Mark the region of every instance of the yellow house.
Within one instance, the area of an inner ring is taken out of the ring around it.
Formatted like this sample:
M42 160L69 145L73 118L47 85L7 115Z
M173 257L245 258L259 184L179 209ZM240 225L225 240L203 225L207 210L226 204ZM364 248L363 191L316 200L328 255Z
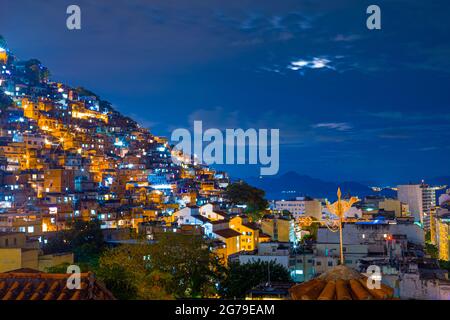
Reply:
M38 120L40 116L39 107L40 106L32 101L31 101L27 98L23 98L21 102L22 107L24 110L24 116L31 119Z
M215 251L220 258L224 265L227 265L228 259L229 256L240 251L241 251L241 237L240 233L234 230L229 228L217 230L214 231L217 239L221 241L225 245L218 246Z
M0 272L5 272L14 270L24 268L38 269L38 249L14 248L0 248Z
M288 242L290 241L290 232L292 225L290 219L279 218L274 216L269 218L264 218L261 222L261 228L262 232L270 236L273 241Z
M247 216L236 216L231 218L229 224L230 228L240 233L240 244L241 250L248 251L252 251L256 249L259 241L259 230L258 226L254 223L249 223Z
M0 232L0 273L20 269L27 268L44 271L51 267L64 263L73 264L74 258L72 253L51 254L45 255L40 255L36 242L28 242L25 233L19 232Z

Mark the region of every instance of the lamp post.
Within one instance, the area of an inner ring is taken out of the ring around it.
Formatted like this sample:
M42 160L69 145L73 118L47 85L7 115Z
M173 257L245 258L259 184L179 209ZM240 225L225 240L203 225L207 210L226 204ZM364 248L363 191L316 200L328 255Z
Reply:
M342 225L345 213L346 212L348 211L353 204L359 201L356 197L351 197L349 201L345 201L341 200L341 192L340 188L338 188L337 193L338 200L332 204L331 204L327 202L326 204L329 211L337 216L339 220L340 248L340 262L343 266L345 263L343 251L343 242Z

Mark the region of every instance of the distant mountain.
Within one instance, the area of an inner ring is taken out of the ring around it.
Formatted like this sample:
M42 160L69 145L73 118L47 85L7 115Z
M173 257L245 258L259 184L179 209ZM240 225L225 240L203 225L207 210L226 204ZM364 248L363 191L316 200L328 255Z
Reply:
M425 180L425 182L431 185L445 185L450 186L450 176L443 176L439 177L436 177Z
M351 194L353 196L357 196L361 198L368 195L378 194L392 197L397 194L391 190L384 190L381 192L375 192L368 186L362 183L349 181L340 183L326 181L305 175L301 175L293 171L291 171L281 175L273 177L262 177L258 178L254 177L244 179L250 184L266 191L266 196L269 200L278 199L289 199L301 196L310 196L316 198L327 198L331 200L335 199L337 188L340 187L343 195Z

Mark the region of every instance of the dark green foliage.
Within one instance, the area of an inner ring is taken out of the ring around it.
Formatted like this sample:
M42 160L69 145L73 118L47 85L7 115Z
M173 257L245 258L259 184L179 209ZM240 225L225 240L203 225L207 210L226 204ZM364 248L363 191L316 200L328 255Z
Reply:
M281 265L271 261L270 263L259 261L245 264L233 263L230 264L227 276L225 280L220 283L219 294L224 298L232 299L237 298L244 298L247 291L260 284L268 281L268 275L270 269L270 282L289 282L291 281L288 270Z
M170 274L172 279L169 284L168 291L176 297L184 298L207 297L215 293L215 286L221 279L224 269L219 263L218 257L211 252L208 245L202 237L196 236L190 236L175 234L164 234L156 244L152 246L150 263L153 269L163 273Z
M426 243L424 249L426 254L430 255L431 258L437 259L438 257L438 250L437 246L430 243Z
M236 205L247 205L246 213L253 215L255 219L259 219L264 213L268 206L268 202L265 198L265 192L262 190L254 187L242 181L241 182L233 183L228 186L225 193L225 197L229 200L231 204Z
M50 73L48 69L47 68L42 66L42 64L39 60L35 59L31 59L26 62L26 69L25 74L28 80L31 85L37 85L50 77Z
M71 223L68 230L59 231L56 237L52 239L45 245L43 249L45 253L68 252L73 252L75 256L75 261L78 263L86 263L95 265L99 254L104 250L105 246L103 235L100 226L100 222L97 220L93 220L88 222L77 220Z
M450 261L439 260L439 265L441 269L445 269L446 270L450 273Z
M224 269L219 263L217 256L211 252L205 240L201 237L175 234L164 234L156 244L148 244L144 243L136 245L122 246L108 250L101 256L97 272L98 276L114 294L117 298L130 299L160 299L183 298L196 298L213 297L216 293L216 284L223 280Z

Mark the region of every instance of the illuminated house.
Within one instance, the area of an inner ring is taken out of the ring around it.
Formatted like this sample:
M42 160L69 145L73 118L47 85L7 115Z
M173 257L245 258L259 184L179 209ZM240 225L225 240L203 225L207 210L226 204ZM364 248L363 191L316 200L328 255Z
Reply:
M11 209L6 213L0 214L0 232L22 232L32 236L37 236L42 235L42 215L38 212L23 212L16 210Z
M200 215L201 215L212 221L222 220L226 218L227 216L228 215L224 212L219 210L216 210L212 204L208 203L200 207L199 210Z
M44 180L44 191L47 193L61 193L69 191L73 191L75 186L74 181L75 183L75 172L72 170L67 170L60 168L58 169L49 169L45 171Z
M240 233L241 235L240 239L241 241L241 250L250 251L254 251L259 241L259 227L254 223L249 222L247 216L236 216L230 219L230 228Z
M64 263L72 264L74 260L73 253L66 253L42 255L39 249L37 241L28 241L25 233L17 232L11 232L9 233L0 233L0 272L8 272L14 270L25 268L35 269L44 271L48 268Z
M269 216L263 218L261 222L261 231L270 236L272 240L277 241L284 242L288 242L292 240L293 230L294 227L293 222L291 219L273 216Z
M74 101L71 106L71 114L73 118L81 119L86 120L91 120L93 119L103 121L104 123L108 123L108 115L103 113L85 108L84 103L80 102L75 103Z
M0 35L0 63L5 64L7 63L8 57L8 51L7 44L4 38Z
M197 225L203 225L203 221L198 217L201 217L199 211L199 207L195 206L188 206L172 214L176 222L180 225L184 224Z

